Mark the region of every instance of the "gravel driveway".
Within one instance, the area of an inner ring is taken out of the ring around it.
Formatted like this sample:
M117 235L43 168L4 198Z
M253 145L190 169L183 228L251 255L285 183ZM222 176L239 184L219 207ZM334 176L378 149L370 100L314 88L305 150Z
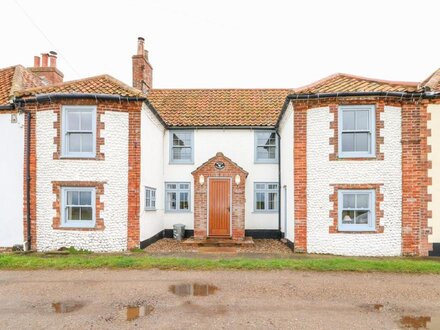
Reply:
M423 275L297 272L285 271L256 272L252 271L186 271L132 270L128 271L89 270L85 271L0 271L0 329L62 329L151 328L168 329L191 328L253 328L338 329L394 329L410 325L414 327L440 329L440 276Z

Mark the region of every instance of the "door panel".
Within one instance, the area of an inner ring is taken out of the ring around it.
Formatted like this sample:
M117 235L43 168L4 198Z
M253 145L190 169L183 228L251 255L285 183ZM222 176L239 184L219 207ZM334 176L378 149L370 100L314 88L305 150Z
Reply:
M230 212L231 208L230 201L230 179L210 179L209 184L209 236L230 236Z

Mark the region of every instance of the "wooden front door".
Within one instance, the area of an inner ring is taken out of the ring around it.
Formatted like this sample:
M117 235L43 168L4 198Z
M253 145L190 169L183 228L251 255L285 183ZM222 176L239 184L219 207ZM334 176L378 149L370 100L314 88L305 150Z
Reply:
M209 181L209 232L208 236L225 236L229 237L231 235L230 230L230 222L231 218L230 214L231 210L231 200L230 196L231 186L231 182L229 178L211 178Z

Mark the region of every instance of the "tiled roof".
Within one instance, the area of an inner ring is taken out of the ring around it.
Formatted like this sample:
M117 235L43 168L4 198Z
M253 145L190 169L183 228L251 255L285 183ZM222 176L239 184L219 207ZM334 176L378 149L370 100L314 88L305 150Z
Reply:
M418 89L418 82L402 82L390 81L368 78L346 74L338 73L306 86L295 89L293 93L300 94L336 93L341 92L416 92Z
M0 69L0 105L5 105L9 104L9 100L13 97L15 91L25 88L39 86L43 83L38 77L20 65L9 67L8 68Z
M440 68L439 68L430 76L424 81L420 84L420 87L423 88L428 89L431 91L433 91L440 92Z
M283 89L154 89L149 92L147 97L167 125L181 127L190 126L274 126L276 123L286 97L293 90Z
M108 75L101 75L99 76L91 77L79 80L69 81L57 84L23 90L15 93L16 97L28 97L40 94L50 94L54 93L61 94L71 94L75 93L86 94L98 94L117 95L125 97L134 97L138 96L142 97L146 96L142 92L125 84L118 80Z

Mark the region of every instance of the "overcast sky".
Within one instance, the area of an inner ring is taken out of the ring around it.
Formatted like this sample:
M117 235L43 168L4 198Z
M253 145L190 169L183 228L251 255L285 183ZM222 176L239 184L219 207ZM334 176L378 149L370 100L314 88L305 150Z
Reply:
M440 0L424 1L391 0L345 1L303 1L177 0L94 0L0 0L1 51L0 68L17 64L32 66L34 55L54 50L59 53L58 68L65 73L65 81L106 73L131 85L131 57L136 51L137 36L144 36L153 69L153 87L158 88L289 88L302 86L336 72L342 72L390 80L421 81L440 66L439 16Z

